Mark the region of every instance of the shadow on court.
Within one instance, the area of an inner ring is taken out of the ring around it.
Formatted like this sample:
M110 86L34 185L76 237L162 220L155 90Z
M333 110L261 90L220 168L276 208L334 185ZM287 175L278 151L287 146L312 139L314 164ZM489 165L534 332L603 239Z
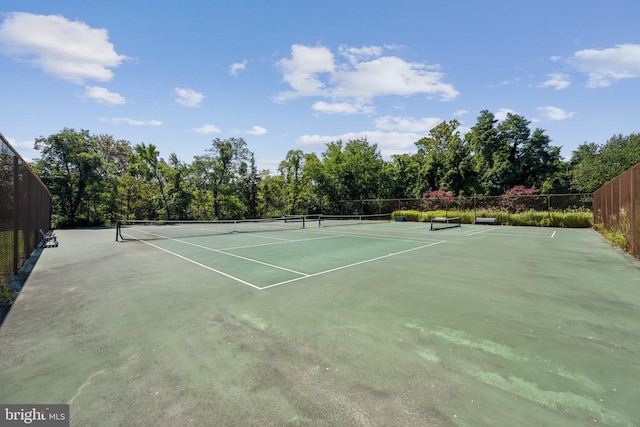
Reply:
M633 426L640 418L637 399L640 347L640 263L612 247L592 230L466 226L431 233L425 224L391 223L379 225L218 236L157 242L115 242L115 230L58 230L59 248L43 251L0 328L0 403L70 403L72 426L341 425L493 426L588 425ZM273 273L285 269L302 274L292 276Z

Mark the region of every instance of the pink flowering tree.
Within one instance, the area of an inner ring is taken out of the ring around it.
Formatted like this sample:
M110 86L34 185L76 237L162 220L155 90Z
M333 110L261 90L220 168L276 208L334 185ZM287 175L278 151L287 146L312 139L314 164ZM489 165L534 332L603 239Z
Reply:
M498 204L504 208L510 213L520 212L526 210L528 201L532 201L538 200L539 189L533 187L529 188L521 185L519 185L507 190L506 190Z
M423 194L421 200L421 205L425 210L430 211L441 209L447 209L453 200L454 196L452 192L447 191L445 187L441 187L437 190L431 190L431 189Z

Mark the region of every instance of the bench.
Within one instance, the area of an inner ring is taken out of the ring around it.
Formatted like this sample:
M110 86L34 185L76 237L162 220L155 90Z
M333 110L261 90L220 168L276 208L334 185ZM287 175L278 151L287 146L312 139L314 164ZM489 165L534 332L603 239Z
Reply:
M48 247L50 242L54 242L51 245L57 247L58 245L57 238L53 230L51 230L45 233L42 229L39 229L39 233L41 237L42 248L47 247Z
M405 221L405 217L403 216L395 216L394 218L395 222L403 222Z
M497 219L495 218L476 217L475 220L475 224L487 224L496 225L497 223Z

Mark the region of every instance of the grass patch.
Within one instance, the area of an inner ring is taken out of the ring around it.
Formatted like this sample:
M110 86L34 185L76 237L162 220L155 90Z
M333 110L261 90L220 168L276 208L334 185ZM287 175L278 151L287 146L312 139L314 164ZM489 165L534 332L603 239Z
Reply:
M617 246L626 251L630 250L629 244L627 240L622 232L618 230L609 230L604 227L604 224L594 224L593 228L597 231L614 245Z

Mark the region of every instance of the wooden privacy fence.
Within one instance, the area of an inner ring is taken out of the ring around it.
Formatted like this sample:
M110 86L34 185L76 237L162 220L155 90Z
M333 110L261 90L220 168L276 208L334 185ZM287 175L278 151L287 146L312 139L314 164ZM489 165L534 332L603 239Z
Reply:
M27 163L11 146L4 136L0 133L0 286L6 285L22 266L36 247L39 241L38 229L50 230L51 216L51 196L47 188Z
M594 224L600 224L607 230L611 232L617 232L623 235L627 243L627 250L640 260L640 162L634 166L616 177L604 185L593 194L593 202Z

